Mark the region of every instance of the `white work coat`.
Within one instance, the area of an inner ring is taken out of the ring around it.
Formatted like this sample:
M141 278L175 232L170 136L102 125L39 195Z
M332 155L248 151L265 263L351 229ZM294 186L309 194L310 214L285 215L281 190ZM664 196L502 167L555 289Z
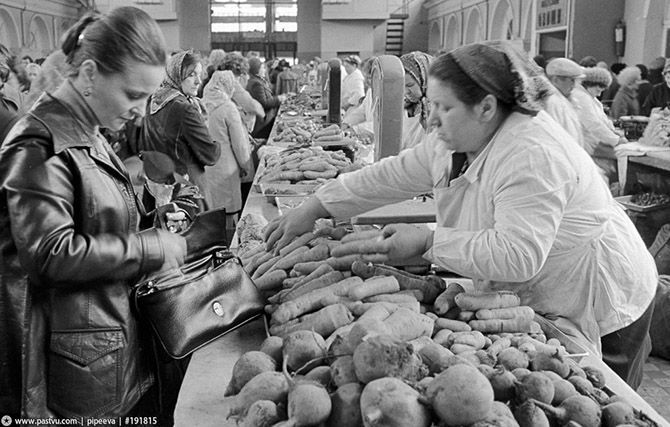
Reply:
M546 112L563 127L566 131L580 146L584 147L584 139L581 122L576 109L569 98L567 98L555 88L552 95L548 97L546 105Z
M602 104L598 99L594 97L580 84L577 83L571 94L573 100L573 104L581 121L584 146L585 150L592 156L597 146L601 143L614 147L619 143L620 137L615 131L613 123L606 115Z
M428 260L449 270L474 280L478 289L508 289L519 293L522 303L530 306L568 335L578 340L595 354L600 354L600 337L625 327L639 318L653 300L657 284L657 274L654 262L633 224L609 192L590 157L544 111L535 117L513 113L463 175L450 180L453 155L433 133L424 142L413 148L352 173L345 174L315 193L323 205L334 217L347 218L374 208L432 191L435 195L437 224L432 247L423 256Z
M352 106L357 107L361 98L365 97L365 92L364 83L365 79L360 69L356 68L351 74L347 74L342 81L341 92L341 100L342 104L348 103Z

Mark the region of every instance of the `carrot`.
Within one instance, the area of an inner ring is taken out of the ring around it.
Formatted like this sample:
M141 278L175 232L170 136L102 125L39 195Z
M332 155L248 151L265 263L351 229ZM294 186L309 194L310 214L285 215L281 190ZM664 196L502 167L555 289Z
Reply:
M331 256L331 257L325 260L326 263L336 270L341 270L348 271L351 269L351 265L356 261L360 261L362 260L361 256L356 254L357 255L353 255L341 257L335 257Z
M377 229L368 230L351 233L344 237L343 236L342 243L348 243L353 242L361 240L366 240L383 239L382 231Z
M436 343L444 347L448 347L447 343L450 335L454 332L448 329L440 329L433 335L432 340Z
M368 297L381 294L386 294L400 291L399 290L398 280L390 276L382 276L378 277L373 277L367 280L361 285L354 288L350 289L348 296L354 300L362 300Z
M437 297L434 302L434 312L438 315L442 315L447 313L449 309L455 306L454 298L460 293L466 292L465 290L459 283L453 282L448 285L446 290Z
M315 236L326 236L338 241L348 234L349 234L348 230L344 227L335 227L328 226L317 229L315 232Z
M285 279L287 275L286 271L282 270L275 270L262 275L254 280L254 283L259 290L264 291L272 290L277 288L281 286L281 282Z
M252 258L249 263L245 266L248 273L253 274L258 267L260 265L273 257L272 252L265 252L257 255Z
M499 338L499 339L492 343L486 350L489 354L496 355L502 351L502 350L511 346L511 340L508 338Z
M335 141L339 141L343 139L343 136L341 132L336 133L332 134L318 136L318 137L314 138L314 142L324 142L329 141L327 142Z
M389 317L391 313L389 311L384 305L378 304L373 305L367 310L361 314L357 320L362 320L371 319L380 320L382 321Z
M296 288L308 282L324 275L329 272L334 271L329 265L324 264L318 268L308 275L297 275L292 277L297 278L297 282L293 284ZM294 272L293 268L290 272Z
M325 307L313 313L304 315L299 318L294 319L296 322L291 321L280 325L276 325L270 328L270 334L283 337L292 332L299 330L310 330L316 332L322 336L327 337L340 327L350 324L354 319L350 311L342 304L333 304Z
M465 322L468 322L475 319L475 312L469 311L464 311L462 310L458 313L457 320Z
M302 280L303 280L305 276L290 276L290 273L287 278L282 282L282 286L284 290L288 290L292 288L298 283Z
M434 325L434 321L426 316L403 307L401 307L387 318L384 322L395 337L404 341L408 341L423 336L432 336Z
M483 309L477 310L475 314L476 318L481 320L494 319L514 319L516 318L533 319L535 314L534 310L528 306L519 306L515 307L492 309Z
M505 308L519 306L520 304L520 299L518 295L511 291L498 291L494 292L486 292L477 294L471 293L463 293L456 295L455 300L456 303L461 309L469 311L476 311L482 309Z
M519 318L517 319L498 319L476 320L472 320L468 322L472 329L486 333L518 332L531 332L532 319L527 319Z
M448 329L454 331L463 332L467 332L473 330L468 323L461 321L442 318L435 319L435 329Z
M478 349L477 348L470 345L464 344L452 344L449 348L450 351L457 355L466 353L470 353L474 354Z
M298 247L307 245L315 236L312 232L307 232L297 237L293 240L286 246L279 250L279 254L282 256L286 256Z
M435 275L421 276L405 272L393 267L377 264L373 264L362 262L352 263L351 270L354 274L366 279L375 276L383 275L395 277L398 281L401 290L410 290L412 289L421 291L424 295L420 301L426 303L433 303L438 295L444 290L444 281Z
M335 178L338 173L337 169L328 169L324 171L316 171L310 170L304 171L304 178L309 179L320 179L318 178L328 179Z
M258 254L266 251L266 244L265 246L264 242L253 247L245 252L241 254L238 254L238 257L243 261L251 259L251 257Z
M293 300L281 304L272 315L272 319L278 323L282 323L306 313L322 307L322 299L329 295L342 296L347 294L350 287L362 283L362 279L355 277L332 284L324 288L317 289L308 293L299 296Z
M332 249L332 256L336 257L340 257L357 254L381 253L386 251L386 241L380 234L378 237L366 239L358 239L352 240L347 238L358 233L353 233L341 239L342 245ZM360 234L366 233L364 232Z
M271 267L281 259L281 256L277 256L273 257L268 260L262 264L258 266L258 267L254 272L252 275L252 279L256 279L261 276L265 273L269 271Z
M325 160L313 160L309 159L307 160L303 160L299 166L299 170L305 172L310 171L323 172L329 170L336 169Z
M372 303L376 302L385 301L396 303L413 302L418 302L417 298L411 294L404 294L400 292L393 293L380 294L368 297L363 301ZM426 314L429 315L429 313Z
M455 332L450 335L448 342L448 346L452 346L454 344L460 344L472 346L476 349L484 348L486 344L486 340L484 336L481 332L474 330L476 331L459 332Z
M323 288L343 280L344 278L343 274L339 271L331 271L308 282L296 287L280 298L281 303L292 300L300 296L320 288Z
M276 269L291 269L297 264L303 262L322 261L329 257L329 248L325 245L319 245L310 249L305 246L300 247L276 263L273 268ZM306 248L303 251L302 248Z
M274 263L270 269L290 269L294 263L292 265L292 260L298 258L302 253L310 251L307 246L299 246L289 253L285 255L278 254L279 260ZM279 268L276 265L280 264Z

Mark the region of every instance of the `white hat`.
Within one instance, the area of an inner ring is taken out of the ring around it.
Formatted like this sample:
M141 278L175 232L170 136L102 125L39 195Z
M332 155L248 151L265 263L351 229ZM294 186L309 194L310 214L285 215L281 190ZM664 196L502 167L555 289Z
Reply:
M573 61L567 58L557 58L552 60L547 64L546 69L546 74L549 76L559 76L577 78L581 78L585 77L584 68Z

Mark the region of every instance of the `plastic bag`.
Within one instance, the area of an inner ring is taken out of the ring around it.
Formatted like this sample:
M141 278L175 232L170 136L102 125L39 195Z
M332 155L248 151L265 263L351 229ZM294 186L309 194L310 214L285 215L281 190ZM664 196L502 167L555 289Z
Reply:
M652 112L650 116L650 120L644 131L642 136L639 142L646 145L655 146L670 146L670 111L666 107L665 109Z

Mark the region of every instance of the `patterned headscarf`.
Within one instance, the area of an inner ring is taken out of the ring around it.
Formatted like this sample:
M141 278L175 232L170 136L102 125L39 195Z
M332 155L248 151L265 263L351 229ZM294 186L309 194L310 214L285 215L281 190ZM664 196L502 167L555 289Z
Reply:
M181 51L168 58L166 65L166 76L161 85L151 98L150 114L155 114L172 100L180 95L184 96L192 102L196 101L190 99L191 97L184 94L181 87L181 83L185 78L182 74L182 66L185 56L191 51Z
M204 104L207 111L211 112L220 105L230 100L234 91L235 85L235 77L232 71L228 70L223 71L215 71L210 80L204 88L203 97Z
M412 76L419 84L421 88L422 95L420 100L414 107L414 115L420 114L420 121L425 130L426 126L426 123L429 112L426 94L428 78L428 72L431 63L434 57L428 54L419 51L415 51L402 55L400 59L406 73Z
M552 92L552 86L542 70L527 53L508 41L498 40L471 44L460 47L446 54L451 56L464 72L482 88L504 102L514 106L514 110L528 114L534 114L543 109L547 98Z

